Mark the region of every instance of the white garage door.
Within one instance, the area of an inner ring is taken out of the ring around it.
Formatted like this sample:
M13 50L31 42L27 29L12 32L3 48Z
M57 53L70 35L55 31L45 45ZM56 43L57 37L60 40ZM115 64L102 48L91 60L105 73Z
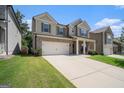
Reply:
M111 55L112 53L112 48L104 48L104 54L107 55Z
M53 42L46 41L42 41L42 55L51 55L64 54L69 54L69 43Z

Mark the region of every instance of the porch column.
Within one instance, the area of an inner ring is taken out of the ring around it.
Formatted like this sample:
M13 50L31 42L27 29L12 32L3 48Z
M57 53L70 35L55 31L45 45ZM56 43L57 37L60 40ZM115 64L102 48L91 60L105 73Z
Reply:
M96 51L96 41L94 41L94 51Z
M76 40L76 55L80 54L79 53L79 42L80 41Z
M83 54L85 54L86 42L84 39L83 44Z

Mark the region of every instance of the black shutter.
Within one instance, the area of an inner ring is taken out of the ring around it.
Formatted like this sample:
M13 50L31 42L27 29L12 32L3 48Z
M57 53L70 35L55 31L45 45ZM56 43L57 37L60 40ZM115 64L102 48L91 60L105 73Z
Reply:
M51 33L51 25L49 23L49 33Z
M82 36L81 29L80 27L79 30L80 36Z
M43 32L43 23L41 23L41 32Z
M78 35L78 29L77 25L73 28L75 28L74 31L74 32L76 35L77 37ZM76 31L76 32L75 33L75 31Z

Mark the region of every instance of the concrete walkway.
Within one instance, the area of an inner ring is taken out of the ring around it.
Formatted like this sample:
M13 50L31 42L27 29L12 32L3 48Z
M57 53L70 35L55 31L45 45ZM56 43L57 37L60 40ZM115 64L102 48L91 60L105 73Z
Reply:
M124 69L123 69L113 66L103 63L89 59L83 56L84 55L74 56L59 55L57 56L42 56L59 71L69 80L77 87L89 87L87 88L95 87L100 87L105 88L103 87L109 88L120 87L124 87Z
M14 56L15 55L0 55L0 60L3 60L8 59Z
M117 58L124 59L124 56L118 55L109 55L107 56Z

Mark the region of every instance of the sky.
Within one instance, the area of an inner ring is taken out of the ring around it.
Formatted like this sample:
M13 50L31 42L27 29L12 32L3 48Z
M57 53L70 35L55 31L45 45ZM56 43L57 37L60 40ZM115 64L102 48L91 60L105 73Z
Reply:
M25 17L24 21L25 19L29 25L31 31L31 21L33 16L44 13L44 12L48 12L58 23L64 24L68 24L76 20L77 19L81 18L81 19L86 21L89 25L90 26L92 31L99 28L107 26L110 26L113 32L115 37L116 37L120 36L122 27L124 27L124 22L121 20L124 20L124 6L120 6L98 5L15 5L13 6L15 11L17 10L21 11L21 12Z

